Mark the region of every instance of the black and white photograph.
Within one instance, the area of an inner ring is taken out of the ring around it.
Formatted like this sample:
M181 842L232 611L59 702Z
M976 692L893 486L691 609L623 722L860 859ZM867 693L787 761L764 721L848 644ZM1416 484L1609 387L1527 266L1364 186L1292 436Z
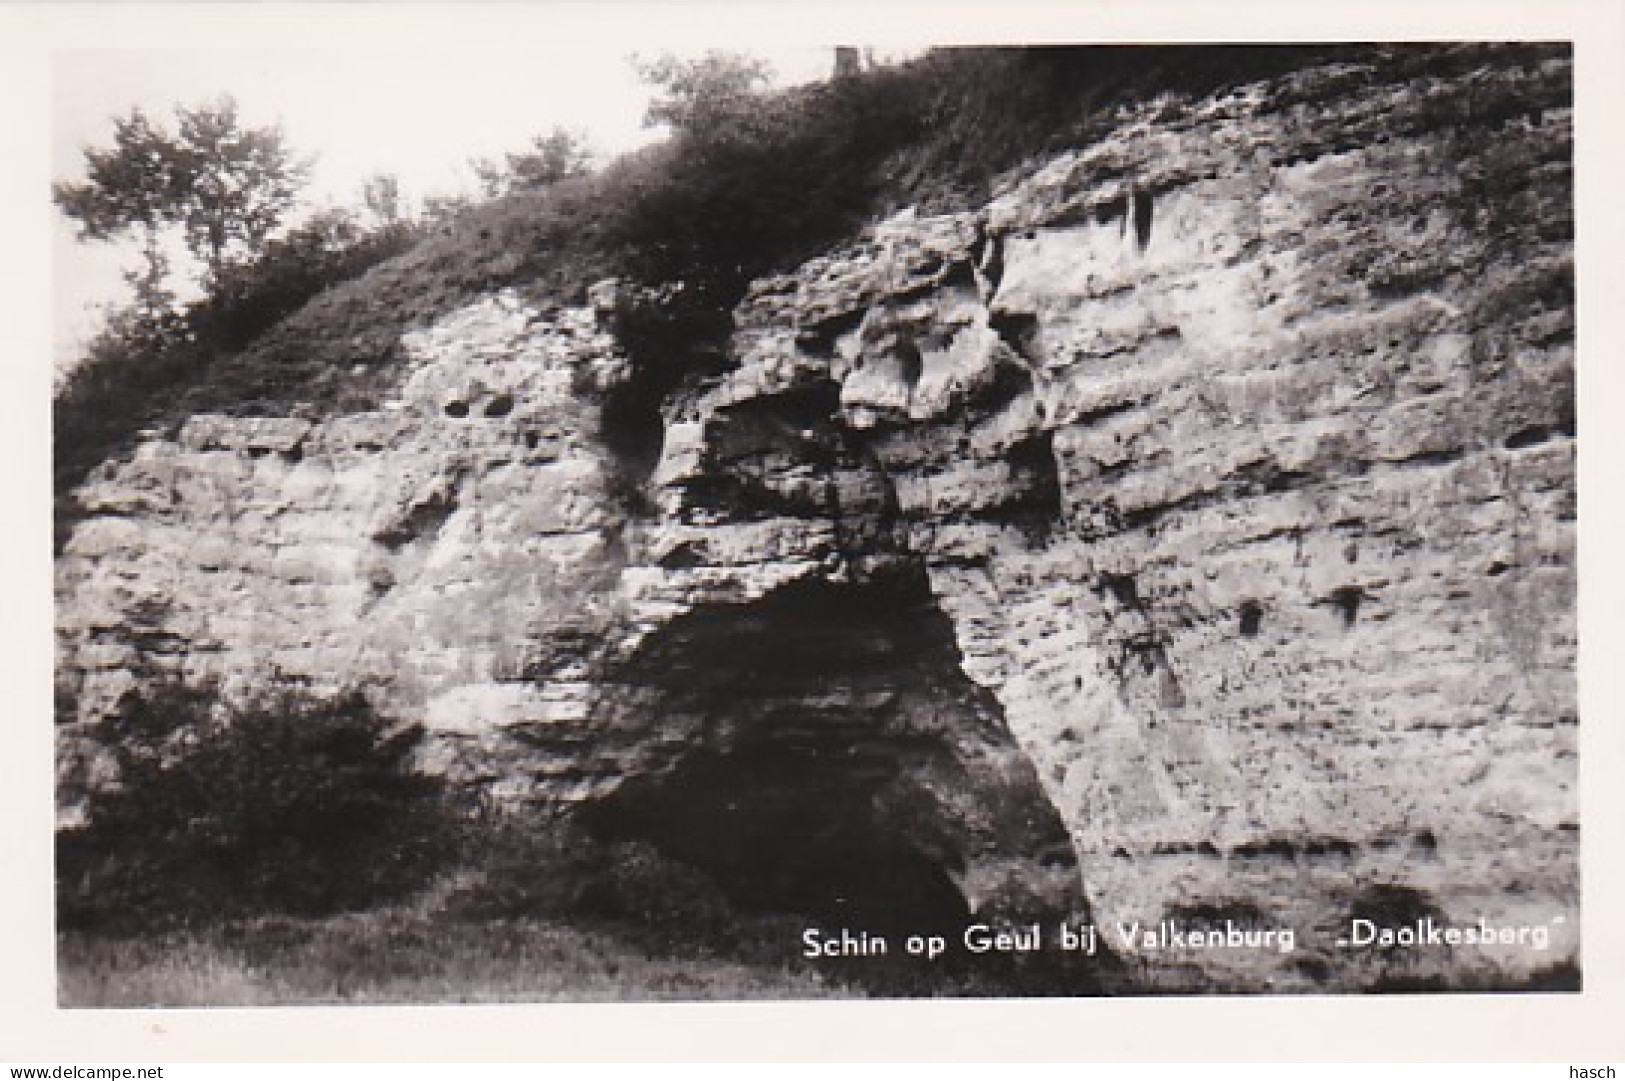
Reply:
M51 736L50 911L56 1011L893 1000L1580 999L1594 984L1582 884L1581 733L1602 719L1581 708L1579 385L1577 269L1576 41L1556 35L1119 40L931 34L765 41L601 35L404 52L286 45L59 47L49 53L49 173L28 213L50 228L50 668Z

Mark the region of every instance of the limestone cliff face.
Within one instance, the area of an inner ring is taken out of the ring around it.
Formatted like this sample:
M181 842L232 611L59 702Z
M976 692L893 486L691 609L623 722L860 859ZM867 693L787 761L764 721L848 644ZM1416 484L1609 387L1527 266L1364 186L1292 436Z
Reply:
M63 813L71 824L84 786L110 781L83 733L133 686L167 672L243 695L273 679L365 688L389 713L425 721L435 736L423 764L510 800L573 807L605 833L650 839L761 905L908 924L980 913L1062 912L1117 923L1294 927L1293 952L1118 950L1134 987L1263 990L1351 989L1399 979L1509 985L1579 956L1571 132L1568 59L1487 57L1483 69L1448 81L1329 66L1194 104L1161 102L1125 112L1109 138L1025 172L974 213L894 217L846 248L756 285L736 313L729 368L667 397L661 458L647 478L607 449L596 411L631 374L605 307L546 318L497 296L412 337L400 391L383 412L324 421L197 417L96 476L80 494L88 512L58 564ZM1548 927L1550 949L1350 950L1336 946L1354 917L1399 924L1423 919Z
M309 684L316 693L365 688L383 709L485 739L507 719L579 714L578 696L567 682L540 687L523 681L526 642L594 620L594 585L616 574L616 512L604 493L605 453L589 438L589 388L621 378L624 358L588 312L537 323L510 298L497 296L410 340L414 364L397 397L379 412L314 423L296 418L193 417L177 432L145 441L128 463L110 464L78 493L88 514L59 562L59 684L81 723L104 715L141 684L165 678L218 687L227 700L251 697L280 681ZM64 769L95 769L93 755L65 757Z

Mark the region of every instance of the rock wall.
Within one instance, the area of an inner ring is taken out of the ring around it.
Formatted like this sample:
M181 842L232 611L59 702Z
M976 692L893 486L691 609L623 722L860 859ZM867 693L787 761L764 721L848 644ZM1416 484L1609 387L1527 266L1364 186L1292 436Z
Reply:
M941 898L892 912L901 921L1028 909L1093 916L1110 943L1117 923L1294 928L1293 951L1117 949L1135 988L1277 990L1519 985L1578 962L1578 878L1571 120L1566 53L1486 50L1482 67L1448 80L1354 65L1321 67L1197 103L1162 101L1124 111L1110 137L1016 177L980 211L933 217L899 214L844 249L756 285L736 313L729 371L687 383L664 403L664 443L652 477L629 472L602 440L595 411L629 368L592 310L546 320L498 297L414 337L400 396L382 413L323 422L197 417L94 478L59 570L64 820L99 768L84 733L133 686L163 670L245 691L271 678L368 687L384 709L427 721L437 738L424 764L510 798L590 808L604 830L654 839L771 905L821 890L844 853L863 868L912 867L880 894ZM1550 948L1348 949L1337 945L1354 920L1542 926ZM801 863L769 856L782 833L819 838Z
M495 297L409 340L414 365L385 410L313 423L299 418L194 416L175 433L151 433L128 462L110 462L77 493L87 514L58 562L58 698L69 704L63 740L81 752L61 756L60 809L69 824L81 817L82 780L106 774L105 758L80 742L89 725L156 680L217 687L227 701L248 699L276 684L306 685L317 695L364 688L378 707L471 739L490 741L508 719L579 715L579 689L562 680L543 687L523 680L529 644L605 618L594 605L619 568L616 503L606 496L607 456L592 438L591 389L624 378L625 359L587 311L541 322L510 297ZM489 777L493 785L523 786L523 777Z

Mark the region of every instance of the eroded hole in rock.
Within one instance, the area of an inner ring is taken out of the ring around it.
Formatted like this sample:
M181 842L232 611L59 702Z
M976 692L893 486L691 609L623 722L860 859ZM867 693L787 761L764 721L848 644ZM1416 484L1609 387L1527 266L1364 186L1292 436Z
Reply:
M1351 900L1348 916L1351 921L1366 921L1381 927L1400 927L1412 925L1429 918L1443 921L1444 913L1432 895L1424 890L1403 885L1378 883L1367 886Z
M1136 580L1133 575L1102 572L1099 579L1099 588L1104 591L1110 593L1120 607L1127 609L1138 609L1141 605Z
M1329 598L1329 603L1341 613L1345 627L1352 627L1357 620L1360 609L1365 596L1364 592L1358 585L1334 589Z
M1552 438L1554 433L1550 430L1543 426L1533 426L1516 432L1506 438L1503 445L1507 449L1512 450L1521 449L1541 444Z
M952 414L956 416L966 413L989 415L1002 411L1021 397L1033 395L1034 383L1031 373L1014 361L1004 361L996 364L992 378L984 384L969 391Z
M506 393L500 393L491 399L484 408L484 415L489 418L499 418L509 415L515 407L515 400L512 394Z
M1240 610L1240 631L1243 636L1250 637L1255 637L1259 634L1263 613L1262 607L1255 601L1247 601L1242 604Z
M942 270L937 279L940 288L951 289L958 287L973 289L977 288L977 268L975 263L968 259L960 259L950 263Z
M824 332L820 327L803 327L797 331L794 339L796 348L801 352L811 356L826 359L833 358L835 354L836 336Z
M1097 224L1106 225L1113 221L1125 218L1128 212L1128 204L1126 199L1121 197L1105 201L1095 208L1094 217Z
M692 542L684 542L675 546L657 561L657 565L666 569L688 569L705 565L705 559L700 549Z
M641 718L605 722L661 725L664 760L637 771L614 794L579 809L580 822L601 839L642 841L710 876L735 903L749 910L799 914L827 925L897 932L962 927L971 916L1028 919L1085 909L1066 830L1004 723L997 701L964 676L950 623L934 604L922 571L904 568L860 585L801 580L751 604L705 608L665 626L618 674Z
M912 339L902 338L897 342L895 353L899 368L899 377L911 389L919 384L923 371L923 358L920 348Z

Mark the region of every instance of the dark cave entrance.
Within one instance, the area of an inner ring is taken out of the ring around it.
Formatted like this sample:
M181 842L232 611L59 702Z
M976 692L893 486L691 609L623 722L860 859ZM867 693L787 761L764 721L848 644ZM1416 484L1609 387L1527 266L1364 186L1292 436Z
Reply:
M707 872L736 905L751 911L803 914L830 926L848 926L875 931L922 931L963 925L970 908L950 874L951 854L924 849L915 837L871 818L880 789L895 771L879 763L853 763L834 754L767 746L721 754L706 750L690 756L661 782L596 807L586 820L593 831L604 838L645 840L670 857Z
M964 675L951 626L931 596L923 571L907 566L856 585L804 579L753 603L700 609L664 627L619 674L653 709L672 749L667 767L629 779L616 793L579 809L579 821L603 841L641 841L706 874L737 905L752 912L801 914L828 926L887 932L955 930L994 911L1025 919L1083 907L1067 833L1026 759L1009 734L996 701Z

